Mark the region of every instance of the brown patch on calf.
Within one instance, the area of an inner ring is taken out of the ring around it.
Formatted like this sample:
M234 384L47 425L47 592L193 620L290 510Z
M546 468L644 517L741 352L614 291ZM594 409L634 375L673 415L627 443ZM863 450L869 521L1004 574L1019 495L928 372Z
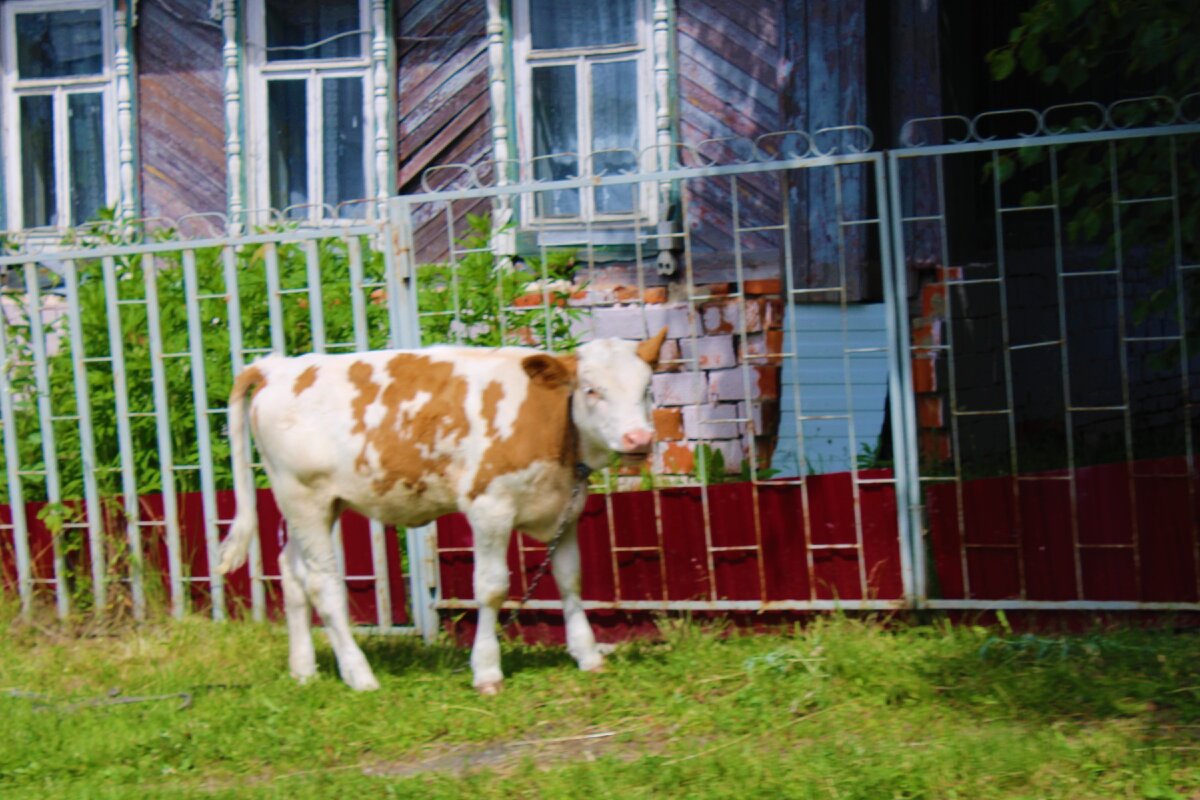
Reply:
M493 438L482 458L471 493L473 498L484 492L495 477L524 469L538 462L559 463L569 468L578 456L575 432L570 416L570 403L574 385L575 363L573 358L560 358L540 354L525 358L522 365L530 379L527 393L518 411L511 435L504 439ZM490 432L495 412L493 407L489 418L485 392L484 416L488 419Z
M432 450L440 440L450 438L460 442L470 431L465 408L467 381L454 373L454 364L446 362L436 362L423 355L401 353L389 360L386 366L387 384L382 386L374 381L372 367L364 362L355 362L347 374L359 393L352 403L355 425L351 433L365 433L365 442L355 465L361 469L367 465L366 448L374 447L379 457L379 475L373 483L374 492L384 495L399 483L421 491L429 474L444 473L452 460L449 453L434 454ZM368 429L365 417L367 409L376 399L384 405L384 416L379 425ZM419 409L401 409L402 405L416 398L423 391L431 396Z
M499 435L495 423L495 419L499 404L504 396L504 389L502 384L496 381L492 381L485 387L482 397L482 415L487 425L487 436L492 437Z
M372 381L373 367L368 363L361 361L355 361L348 370L348 379L358 391L358 395L353 399L351 407L355 423L351 431L352 435L366 431L365 413L367 409L376 399L380 390L380 386Z
M298 396L313 385L316 381L318 369L317 365L312 365L303 371L297 378L293 386L293 392L294 396Z

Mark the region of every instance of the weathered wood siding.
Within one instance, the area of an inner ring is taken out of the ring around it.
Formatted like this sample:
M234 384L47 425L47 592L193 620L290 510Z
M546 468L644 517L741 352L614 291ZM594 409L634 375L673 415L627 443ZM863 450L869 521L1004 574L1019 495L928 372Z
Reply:
M734 4L709 0L680 0L677 5L680 139L707 157L734 162L740 155L718 140L734 136L750 140L783 130L814 130L843 124L866 124L865 0L759 0ZM847 267L844 283L851 301L865 297L867 242L859 229L838 227L839 211L833 168L822 168L692 183L685 212L694 248L702 253L732 253L735 244L734 193L738 204L737 229L791 223L793 267L797 287L841 286L841 254ZM841 220L857 220L865 217L867 171L860 167L841 167ZM738 235L738 246L759 261L773 257L781 270L784 261L782 236L777 231ZM763 139L763 150L779 149L780 138ZM827 148L832 140L823 137L817 144Z
M784 55L788 68L783 88L782 122L787 127L815 133L822 128L867 124L866 67L866 0L784 0L785 21ZM843 287L849 300L862 300L868 293L868 243L866 227L842 227L838 223L875 216L866 209L869 193L867 182L875 178L864 165L797 171L789 177L788 198L791 213L794 277L798 288ZM816 145L823 150L849 143L839 135L816 135Z
M738 160L734 146L720 140L739 138L752 140L780 129L780 49L782 38L782 8L777 0L731 3L714 0L679 0L677 7L677 34L680 141L708 158L727 163ZM784 194L778 175L767 173L733 180L725 178L689 182L684 213L694 250L704 253L732 253L734 246L733 200L736 192L739 210L736 226L742 228L781 224ZM773 233L741 235L741 248L758 254L781 252L781 242Z
M222 88L222 36L219 26L209 18L209 0L151 0L138 5L139 22L136 28L137 64L137 103L142 215L177 219L188 214L226 212L225 119ZM214 229L213 220L198 220L188 225L188 233Z
M483 180L490 180L492 152L485 0L399 0L397 5L398 99L398 185L402 193L422 191L421 176L432 167L460 163L478 167ZM419 262L445 260L448 248L446 215L432 208L420 208L414 237ZM454 216L461 221L468 210L480 214L490 206L485 200L454 206ZM429 182L430 188L441 188L462 178L449 171L434 175Z

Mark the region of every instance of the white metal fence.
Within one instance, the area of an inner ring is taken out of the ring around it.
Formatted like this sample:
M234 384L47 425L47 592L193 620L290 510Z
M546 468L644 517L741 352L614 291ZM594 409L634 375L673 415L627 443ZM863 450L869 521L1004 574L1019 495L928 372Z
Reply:
M562 346L597 335L641 336L667 326L672 347L654 386L664 428L649 474L614 469L597 481L585 523L594 540L592 608L786 611L831 608L1200 608L1200 551L1196 528L1197 325L1194 176L1199 131L1192 97L1179 103L1076 108L965 120L962 140L871 152L869 133L855 127L638 154L644 171L551 182L485 185L471 167L442 168L438 190L392 199L385 220L182 239L177 224L124 222L78 232L51 247L13 240L0 265L6 272L0 399L4 452L4 579L27 610L43 595L59 612L121 605L140 617L157 601L177 615L198 602L219 619L244 603L257 619L269 613L275 593L257 542L245 586L209 574L230 508L224 401L233 375L258 354L418 346L433 340ZM466 561L466 533L452 526L397 533L366 523L347 531L345 573L362 587L365 614L378 629L433 632L438 610L471 605L454 577ZM632 213L601 222L537 218L540 196L600 190L628 198ZM1089 499L1114 479L1126 496L1123 540L1088 515ZM1155 499L1184 519L1166 551L1151 529ZM1152 570L1184 556L1194 564L1157 595ZM519 596L539 550L523 541L514 551ZM1113 347L1088 351L1088 324L1073 313L1095 313ZM1140 107L1159 125L1123 128L1123 114ZM1133 575L1131 587L1104 585L1105 564ZM957 123L944 119L909 124L910 138ZM1145 158L1162 168L1145 179L1124 180ZM1077 178L1095 150L1101 177ZM987 131L1014 118L1034 120L1026 129ZM265 527L261 546L274 552L276 531ZM554 607L550 597L537 595L530 608ZM943 269L925 277L924 260Z

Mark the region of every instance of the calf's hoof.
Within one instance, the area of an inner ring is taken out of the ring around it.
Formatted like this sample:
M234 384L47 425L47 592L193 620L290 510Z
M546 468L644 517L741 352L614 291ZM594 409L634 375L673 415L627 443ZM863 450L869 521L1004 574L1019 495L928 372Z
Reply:
M499 694L502 689L502 681L489 681L477 685L475 687L480 694L486 696L494 696Z
M317 674L315 671L311 672L300 672L293 670L290 673L292 678L298 684L303 686L316 680Z
M344 676L344 680L349 687L356 691L373 691L377 690L381 687L374 675L369 672L365 674L358 674L354 673Z

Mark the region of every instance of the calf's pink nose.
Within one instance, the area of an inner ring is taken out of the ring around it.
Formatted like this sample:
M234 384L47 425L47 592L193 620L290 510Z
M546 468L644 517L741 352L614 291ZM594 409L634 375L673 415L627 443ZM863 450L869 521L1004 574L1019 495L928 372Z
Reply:
M653 431L649 429L636 429L625 433L622 437L622 447L627 450L636 450L645 448L649 446L653 439Z

